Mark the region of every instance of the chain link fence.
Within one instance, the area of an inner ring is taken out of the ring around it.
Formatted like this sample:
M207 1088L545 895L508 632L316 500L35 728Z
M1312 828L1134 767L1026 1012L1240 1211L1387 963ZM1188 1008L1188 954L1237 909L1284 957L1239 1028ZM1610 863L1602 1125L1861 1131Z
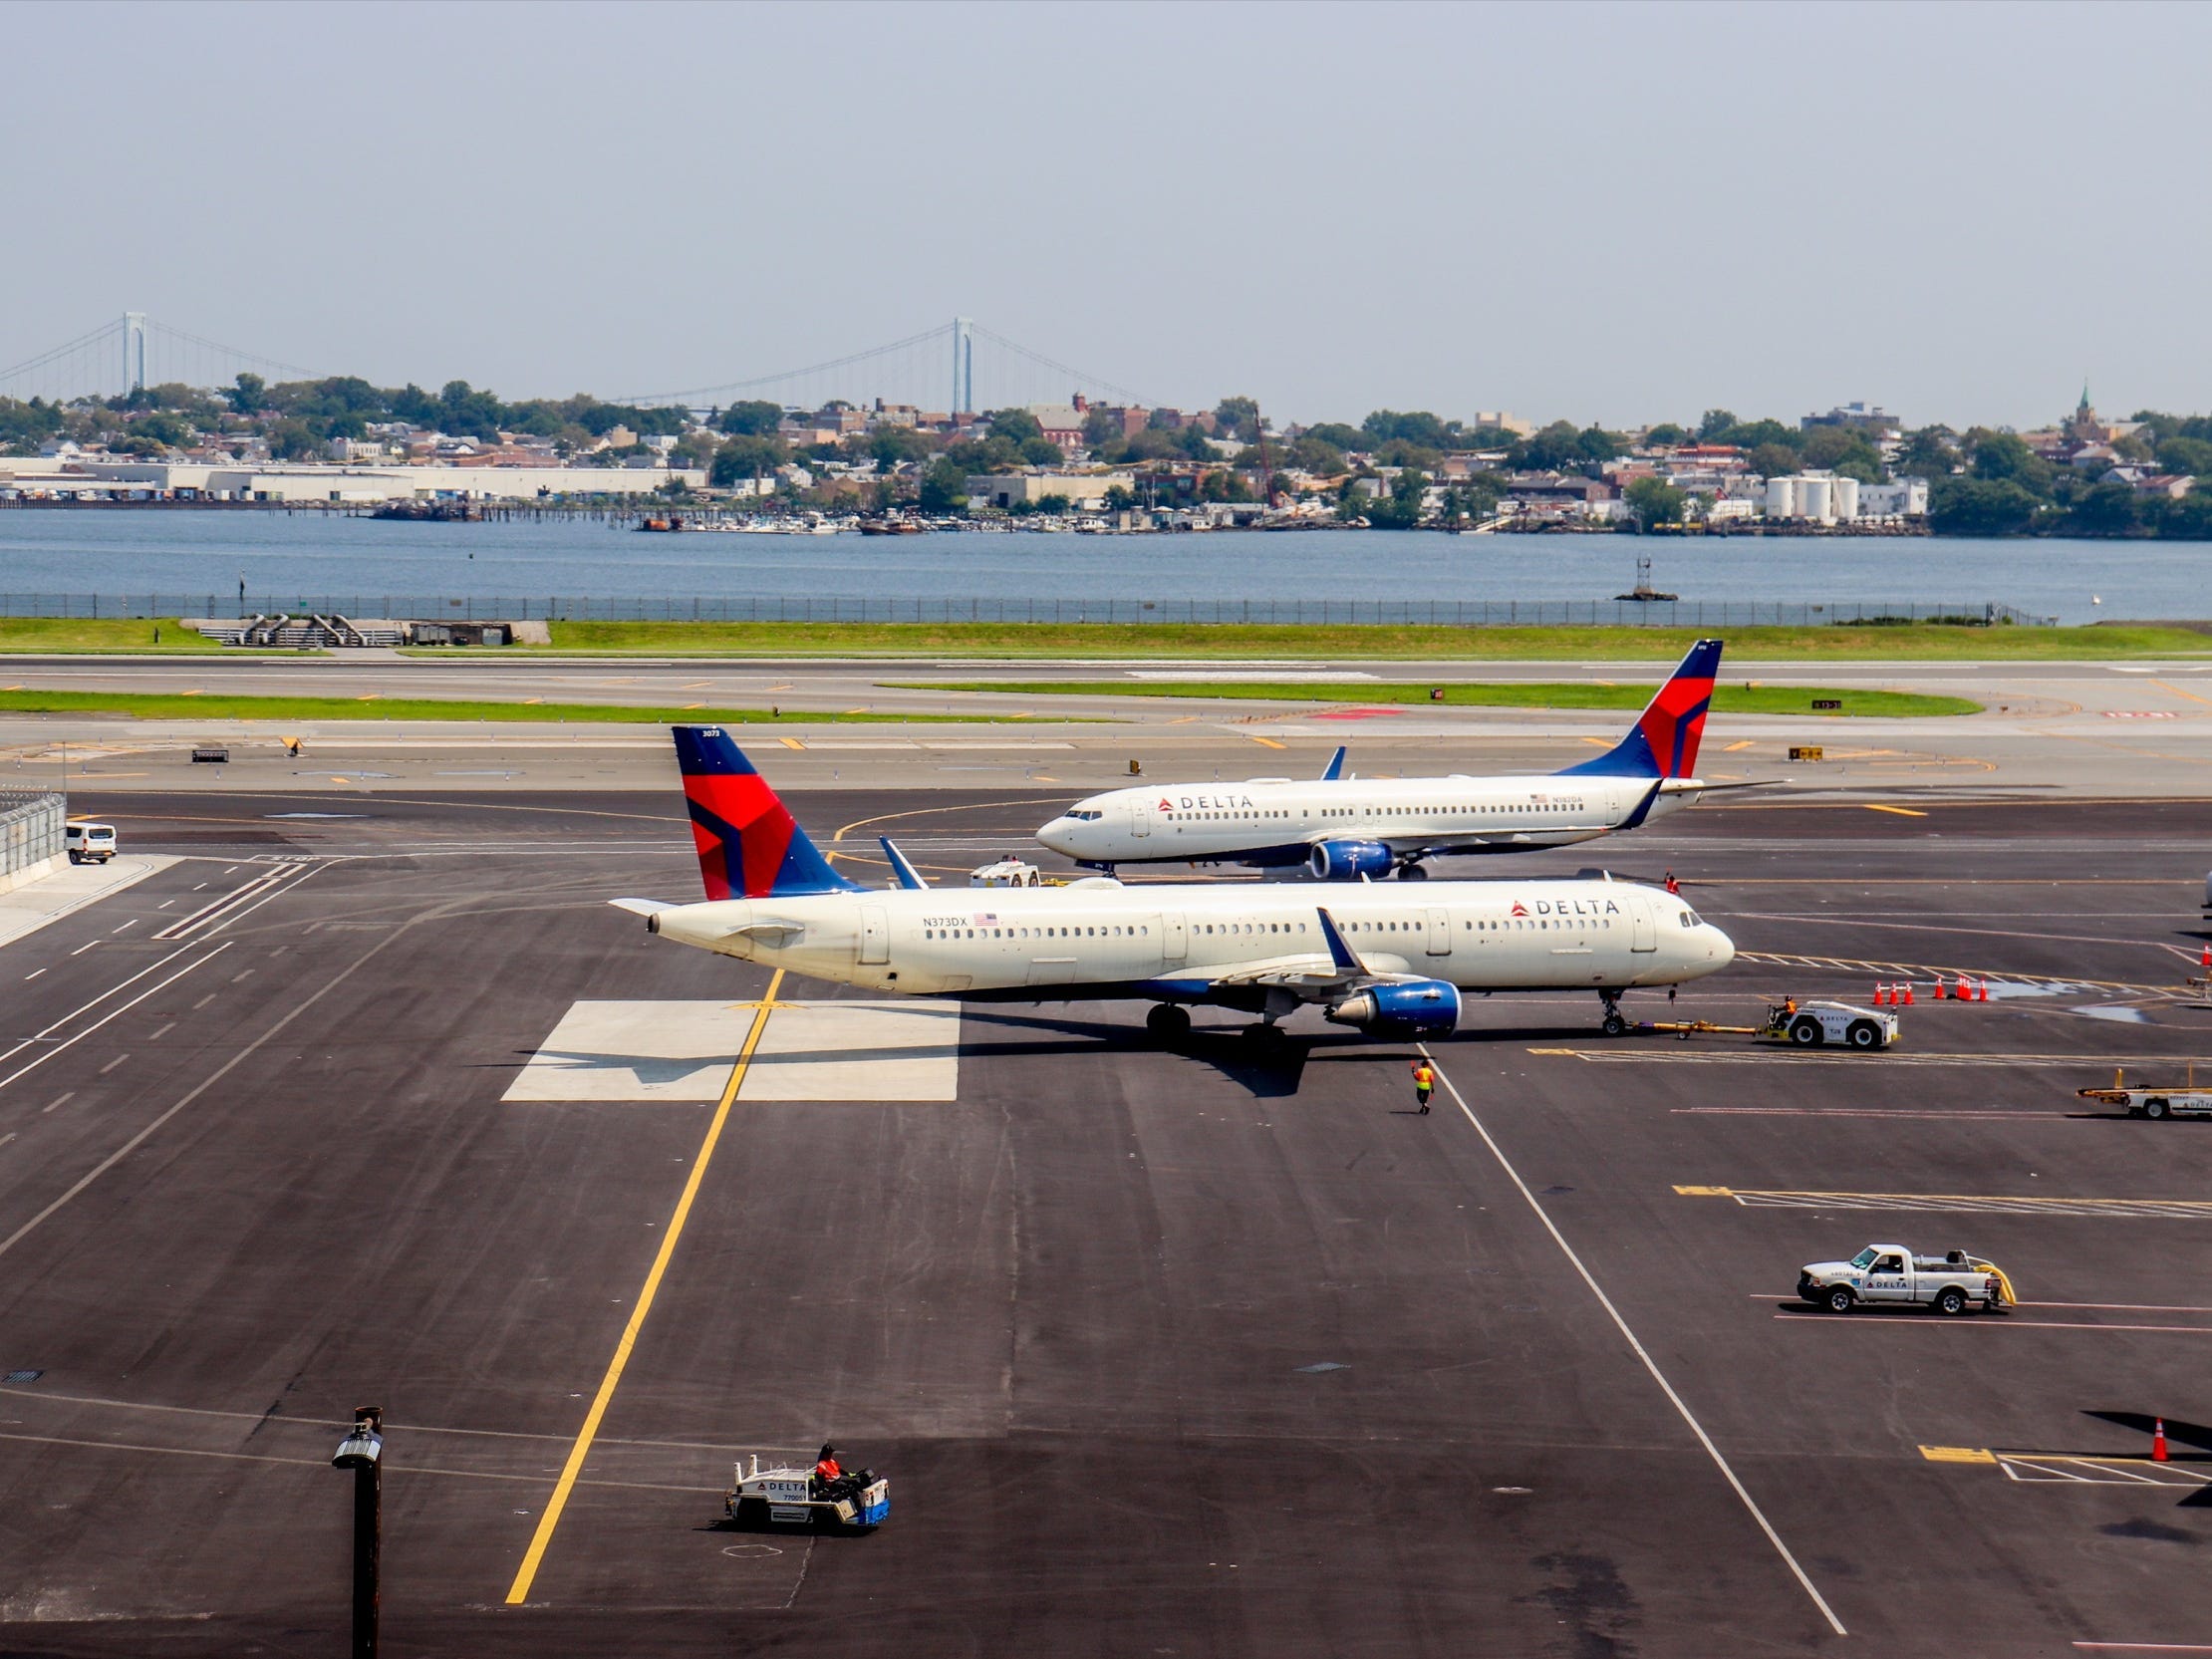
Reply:
M67 814L66 797L58 793L44 793L35 795L0 794L0 890L12 884L11 879L64 854L64 828Z
M1986 601L1840 601L1789 604L1740 601L1532 601L1058 598L1021 596L935 598L841 595L705 598L349 595L142 594L138 595L0 594L0 618L241 618L284 615L426 621L590 621L875 623L1244 624L1289 626L1642 626L1707 629L1943 623L1970 626L2054 624L2055 618L2031 616L2012 606Z

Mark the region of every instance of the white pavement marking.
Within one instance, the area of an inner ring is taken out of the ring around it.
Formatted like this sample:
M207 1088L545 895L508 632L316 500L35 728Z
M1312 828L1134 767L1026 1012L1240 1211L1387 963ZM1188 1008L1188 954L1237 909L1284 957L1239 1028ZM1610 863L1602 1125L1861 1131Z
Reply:
M0 895L0 947L4 947L83 908L119 892L177 862L170 856L127 855L98 866L68 866L41 880Z
M1425 1044L1419 1048L1480 1138L1632 1349L1640 1362L1688 1427L1787 1567L1836 1635L1848 1634L1840 1621L1695 1415L1658 1367L1636 1335L1463 1096L1447 1072L1436 1063Z
M952 1102L958 1098L961 1005L958 1001L907 999L894 1002L831 1001L778 1002L736 1096L740 1103L817 1101Z
M28 1038L23 1039L0 1053L0 1064L4 1064L25 1049L50 1037L76 1018L88 1012L103 1002L173 963L186 954L190 947L185 947L150 965L64 1014ZM136 1005L137 1000L144 1000L142 996L125 1006Z
M19 1066L5 1077L0 1077L0 1088L6 1088L19 1077L25 1077L45 1064L59 1053L65 1053L82 1042L112 1019L126 1013L151 995L157 995L198 967L203 967L228 950L231 946L227 943L216 947L194 963L187 963L147 991L141 991L111 1013L101 1015L74 1037L66 1037L43 1053L26 1066ZM121 1063L119 1059L108 1066L102 1066L102 1073L108 1073Z
M754 1021L757 1003L588 1000L574 1003L501 1097L512 1104L591 1102L716 1102ZM743 1102L949 1102L958 1098L959 1003L911 999L894 1002L777 1002L737 1095Z

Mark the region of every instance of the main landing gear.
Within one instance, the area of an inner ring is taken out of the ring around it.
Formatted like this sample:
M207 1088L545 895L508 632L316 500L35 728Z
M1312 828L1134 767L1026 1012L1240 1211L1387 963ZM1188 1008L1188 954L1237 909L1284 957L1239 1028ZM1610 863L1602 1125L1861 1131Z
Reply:
M1619 1008L1620 992L1601 988L1599 992L1604 1009L1600 1028L1605 1036L1612 1037L1623 1035L1628 1028L1628 1023Z
M1412 881L1424 881L1429 879L1429 873L1423 865L1417 862L1408 862L1399 866L1396 875L1396 879L1403 882Z
M1179 1003L1155 1003L1148 1013L1146 1019L1148 1031L1156 1038L1165 1042L1175 1042L1189 1035L1191 1028L1191 1017L1187 1008Z

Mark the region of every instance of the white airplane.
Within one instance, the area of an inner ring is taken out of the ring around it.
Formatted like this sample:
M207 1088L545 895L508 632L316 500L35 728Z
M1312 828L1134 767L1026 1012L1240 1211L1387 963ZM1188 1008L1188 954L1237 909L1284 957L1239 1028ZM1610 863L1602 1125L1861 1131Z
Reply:
M1713 786L1692 775L1724 642L1697 641L1619 744L1605 754L1547 775L1373 780L1341 777L1342 747L1318 780L1257 779L1242 783L1179 784L1124 788L1085 798L1035 832L1040 844L1089 868L1109 871L1122 864L1223 862L1260 868L1304 866L1319 880L1425 879L1424 860L1439 855L1507 853L1564 846L1630 828L1696 800Z
M1127 998L1154 1002L1147 1026L1169 1039L1188 1031L1190 1005L1224 1006L1259 1016L1251 1032L1273 1037L1281 1017L1312 1003L1330 1020L1391 1041L1445 1034L1456 1026L1464 991L1587 989L1601 998L1607 1035L1626 1029L1617 1005L1624 989L1682 983L1721 969L1734 958L1733 943L1676 897L1631 883L1589 879L1434 883L1420 892L1363 884L1316 897L1281 884L1123 884L1098 875L1053 888L932 891L888 838L883 842L899 886L866 891L833 870L742 752L719 727L678 726L673 730L707 902L678 906L645 899L614 900L663 938L828 981L889 993L1029 1002Z

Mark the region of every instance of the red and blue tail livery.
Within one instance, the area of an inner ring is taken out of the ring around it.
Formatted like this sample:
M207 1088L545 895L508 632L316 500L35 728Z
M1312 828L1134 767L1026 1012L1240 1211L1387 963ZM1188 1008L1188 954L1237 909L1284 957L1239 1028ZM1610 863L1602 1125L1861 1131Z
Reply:
M783 897L858 890L856 884L835 873L768 784L721 727L681 725L672 727L706 898L710 901Z
M1658 691L1623 740L1605 754L1562 770L1560 774L1667 779L1694 777L1698 749L1725 642L1715 639L1697 640L1669 680Z

